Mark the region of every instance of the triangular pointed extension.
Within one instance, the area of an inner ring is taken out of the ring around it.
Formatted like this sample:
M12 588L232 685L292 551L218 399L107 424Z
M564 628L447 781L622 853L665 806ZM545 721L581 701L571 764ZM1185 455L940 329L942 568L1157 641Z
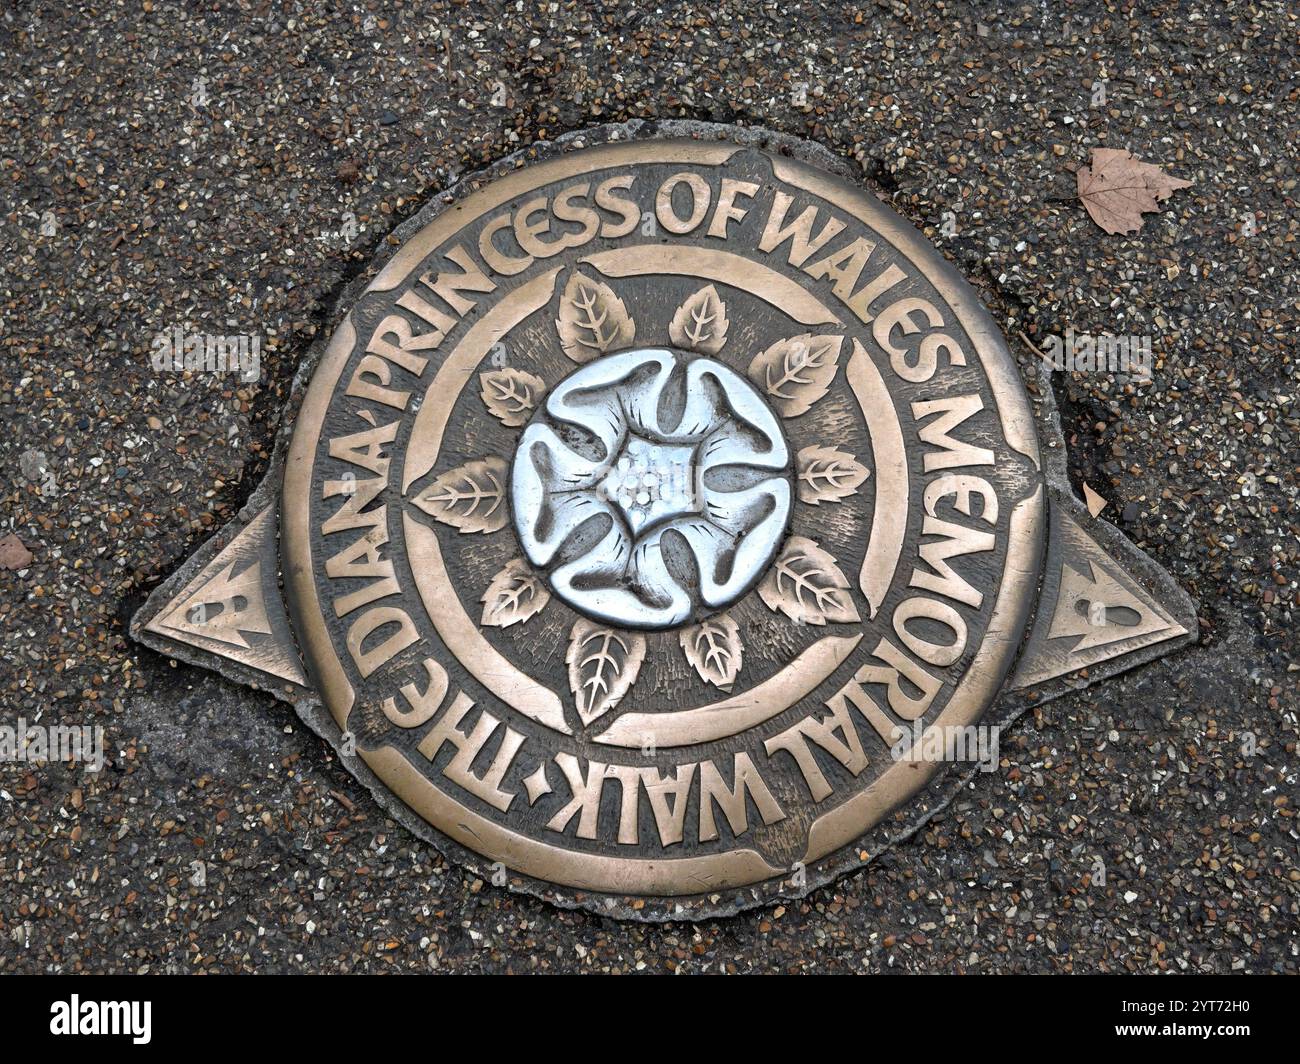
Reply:
M1083 559L1085 575L1070 562L1065 563L1061 577L1060 588L1048 635L1051 640L1079 637L1069 651L1075 655L1084 650L1167 630L1173 624L1154 604L1130 591L1093 559Z
M144 631L199 649L303 687L307 683L277 585L276 512L274 505L266 507L188 582L181 592L168 602L144 625ZM155 644L159 650L167 651L166 644Z
M199 636L248 649L250 644L242 633L271 634L261 587L261 563L257 561L245 565L237 577L234 573L239 561L231 561L221 572L211 576L191 594L179 600L159 618L156 630L169 629L173 632Z
M1104 662L1106 674L1121 671L1151 656L1137 653L1151 646L1188 635L1189 629L1151 595L1119 562L1125 555L1135 566L1145 558L1126 541L1120 548L1107 550L1088 534L1061 502L1053 498L1051 534L1040 601L1033 628L1010 686L1023 689Z

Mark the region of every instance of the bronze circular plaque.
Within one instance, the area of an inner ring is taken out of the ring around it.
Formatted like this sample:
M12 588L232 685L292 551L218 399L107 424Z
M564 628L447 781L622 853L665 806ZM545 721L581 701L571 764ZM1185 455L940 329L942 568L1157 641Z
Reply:
M282 513L285 585L315 686L383 801L493 880L568 901L654 917L756 904L787 884L813 885L867 857L863 835L922 788L938 765L897 740L918 730L976 725L999 689L1022 635L1038 574L1044 505L1035 437L1020 376L993 324L971 291L915 231L865 191L808 163L727 141L641 140L578 150L514 170L456 201L412 234L348 311L310 385L289 452Z

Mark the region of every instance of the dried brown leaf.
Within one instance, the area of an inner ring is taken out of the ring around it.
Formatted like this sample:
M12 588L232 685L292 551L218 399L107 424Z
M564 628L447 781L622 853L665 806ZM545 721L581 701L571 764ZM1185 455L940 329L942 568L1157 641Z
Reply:
M1125 149L1093 148L1089 165L1081 167L1076 174L1078 195L1092 219L1107 233L1128 233L1138 231L1143 224L1142 214L1157 211L1159 202L1167 199L1175 190L1191 186L1191 182L1169 176L1158 165L1142 162Z
M1107 501L1087 484L1083 483L1083 492L1086 506L1090 515L1095 518L1097 517L1107 504Z

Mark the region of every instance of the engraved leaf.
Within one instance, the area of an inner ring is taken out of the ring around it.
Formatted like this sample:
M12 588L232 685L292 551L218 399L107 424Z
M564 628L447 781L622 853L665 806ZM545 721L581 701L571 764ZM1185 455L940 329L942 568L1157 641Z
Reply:
M726 306L720 299L714 286L709 285L689 297L676 311L670 325L670 340L676 347L709 355L717 354L725 343L729 322L726 315Z
M850 594L848 582L831 555L813 540L793 535L785 545L781 554L758 587L759 596L769 608L783 613L797 624L823 625L828 622L849 623L860 621L860 616Z
M785 417L794 417L803 414L826 393L836 372L844 337L839 335L824 336L805 334L779 341L754 358L749 368L749 375L767 394L780 414Z
M462 533L491 533L503 528L507 520L506 491L507 463L497 455L482 459L476 459L440 475L412 501L422 510L439 521L457 528Z
M704 681L727 691L733 686L742 663L742 645L737 624L725 613L683 630L679 638L687 659Z
M546 392L546 385L541 378L533 374L513 368L486 371L480 375L481 387L480 394L490 413L508 427L520 427L526 423Z
M647 643L643 635L602 627L584 619L574 624L566 657L570 683L579 716L584 724L589 724L615 707L631 687L644 660Z
M836 501L856 493L857 489L870 475L870 471L851 454L837 450L829 446L808 446L798 452L798 495L801 501L814 505L827 501Z
M574 271L561 297L559 316L556 325L564 352L573 362L584 363L608 352L630 346L635 334L635 326L623 303L606 284Z
M550 593L541 579L531 571L523 559L517 558L512 560L495 575L481 598L484 607L481 619L482 625L504 628L527 620L542 610L549 601Z
M1192 182L1168 176L1158 165L1142 162L1126 150L1093 147L1089 165L1081 167L1076 174L1078 196L1095 223L1109 234L1135 232L1143 225L1142 213L1157 212L1159 203L1169 197L1173 191L1190 186Z

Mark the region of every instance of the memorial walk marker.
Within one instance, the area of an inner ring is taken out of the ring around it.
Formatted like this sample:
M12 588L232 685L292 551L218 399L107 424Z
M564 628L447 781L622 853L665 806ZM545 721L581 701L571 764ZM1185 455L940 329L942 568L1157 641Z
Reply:
M1167 652L1192 638L1195 615L1174 583L1070 494L1051 416L1035 413L1014 359L974 292L913 228L841 174L827 154L794 141L713 127L711 139L617 137L590 148L569 142L429 207L362 291L346 298L334 337L308 361L313 371L268 477L238 520L153 595L132 624L137 639L174 656L206 664L291 701L392 815L454 858L515 889L625 917L664 919L725 913L811 888L859 865L929 814L961 780L921 752L891 756L899 735L1003 724L1019 707Z

